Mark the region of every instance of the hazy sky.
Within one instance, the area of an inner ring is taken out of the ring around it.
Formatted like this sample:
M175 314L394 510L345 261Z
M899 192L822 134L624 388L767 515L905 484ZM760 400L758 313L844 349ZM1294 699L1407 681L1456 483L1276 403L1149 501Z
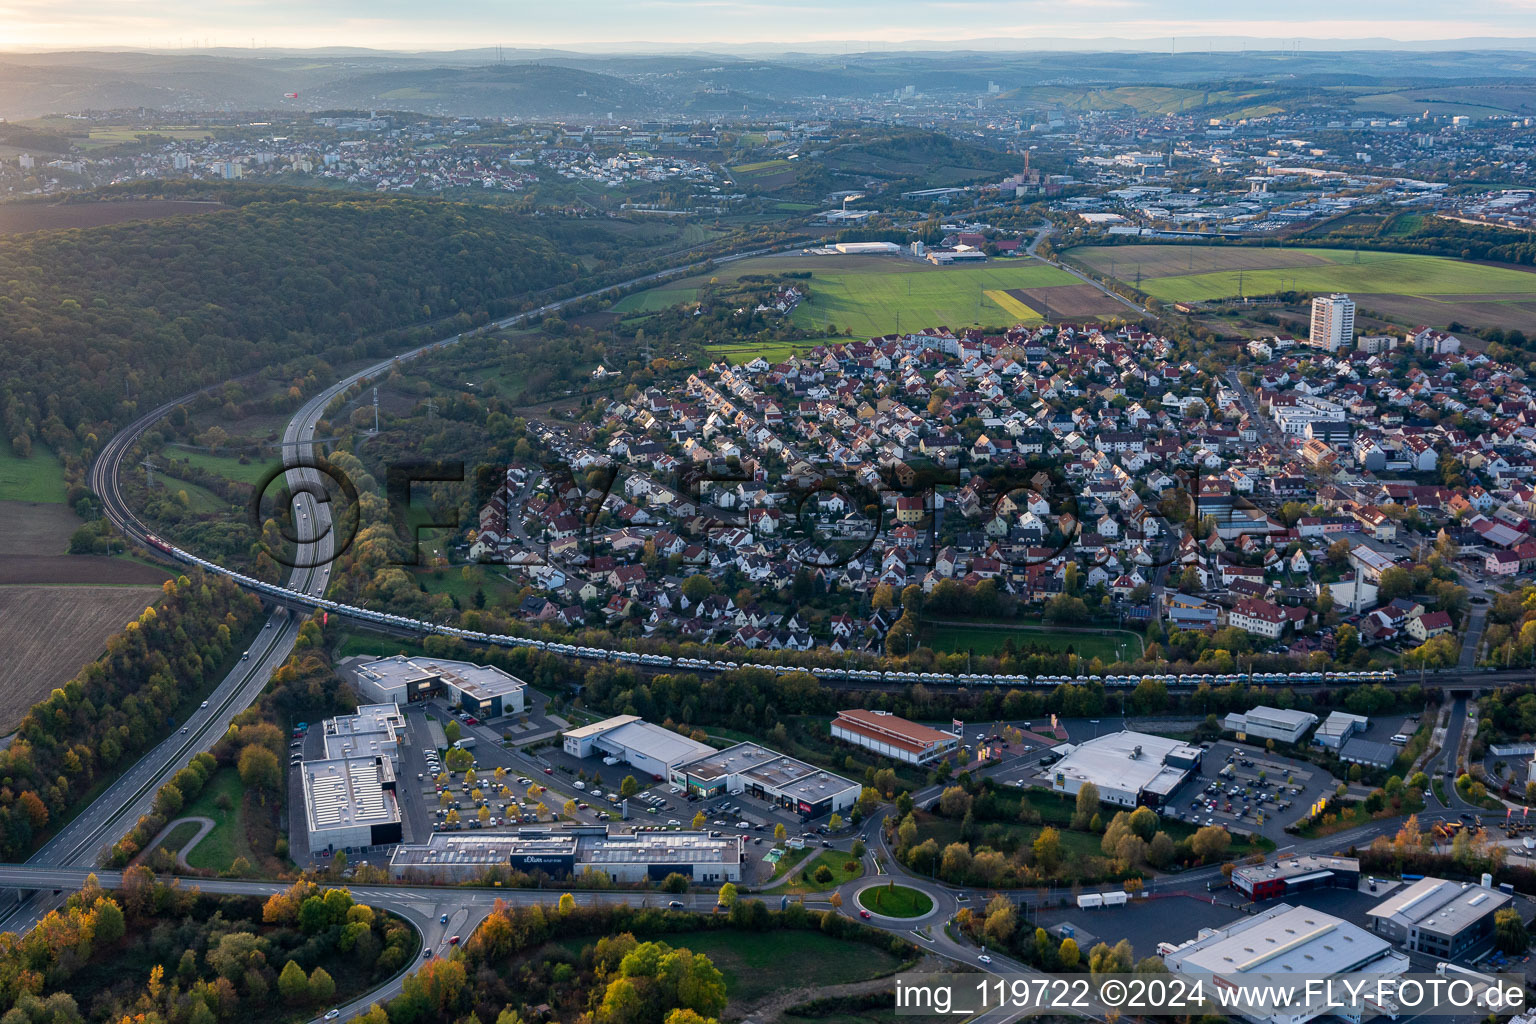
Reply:
M609 49L637 42L696 44L727 42L847 43L855 50L909 40L955 41L992 36L1144 39L1152 50L1166 47L1169 37L1240 36L1274 40L1389 38L1414 42L1479 36L1536 37L1536 0L1478 0L1474 3L1418 0L1265 0L781 0L569 0L563 4L520 0L449 0L445 3L369 0L0 0L0 48L93 46L158 47L184 45L358 46L400 49L444 49L487 45L526 46L600 44Z

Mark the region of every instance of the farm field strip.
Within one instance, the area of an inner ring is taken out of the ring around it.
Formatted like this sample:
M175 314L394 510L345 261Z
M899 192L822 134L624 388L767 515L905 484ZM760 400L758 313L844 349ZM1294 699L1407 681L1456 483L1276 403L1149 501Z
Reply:
M807 329L834 323L839 329L849 328L855 336L873 337L899 330L916 330L931 326L947 326L956 329L976 323L986 326L1004 326L1016 321L1014 314L985 294L990 291L1075 284L1077 279L1053 267L1034 262L1000 266L857 270L817 270L809 283L812 297L798 306L791 315L796 323ZM1040 316L1031 309L1031 318L1037 323Z
M1102 273L1134 282L1139 271L1142 290L1163 301L1204 301L1240 295L1259 295L1288 290L1323 292L1338 291L1364 295L1401 295L1447 301L1485 296L1511 302L1522 296L1536 297L1536 273L1427 255L1317 248L1303 249L1163 246L1083 248L1068 254Z
M1011 316L1017 318L1017 322L1024 323L1033 323L1044 322L1039 313L1024 302L1005 291L994 289L989 289L984 291L985 296Z
M0 644L9 654L0 667L0 733L10 732L33 705L73 677L83 665L100 655L107 640L159 597L159 587L97 586L15 586L0 586Z

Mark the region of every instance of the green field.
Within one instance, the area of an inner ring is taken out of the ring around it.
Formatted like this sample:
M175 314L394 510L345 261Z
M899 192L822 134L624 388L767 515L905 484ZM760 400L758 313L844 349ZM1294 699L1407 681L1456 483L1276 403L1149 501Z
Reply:
M1101 658L1107 663L1140 657L1142 647L1138 637L1126 631L1078 632L1061 631L1051 627L1029 628L1012 628L983 625L936 625L924 627L922 635L923 644L943 653L974 651L978 654L989 655L1001 652L1010 636L1018 648L1028 643L1053 650L1064 651L1070 649L1083 658Z
M833 938L816 931L795 930L748 932L724 929L641 936L706 955L723 974L728 997L733 1004L749 1004L785 990L863 981L888 975L902 965L897 956L883 949L848 940ZM575 952L593 944L593 938L564 940L559 944ZM784 966L793 963L793 971L785 971Z
M669 308L676 305L698 301L698 291L694 288L663 287L633 293L616 302L611 308L612 312L623 314L653 312Z
M932 898L916 889L892 883L860 890L856 900L864 908L874 913L893 918L913 918L922 917L933 910Z
M236 769L225 767L216 771L197 798L181 810L180 817L202 816L213 819L217 824L187 855L187 863L193 867L225 871L237 857L244 857L252 864L259 863L246 838L242 810L244 789ZM221 794L229 805L227 810L219 806Z
M34 443L29 458L17 457L8 440L0 440L0 493L4 500L34 502L61 503L65 501L66 491L62 466L52 451L40 443Z
M1427 255L1321 248L1279 248L1156 246L1086 247L1070 250L1069 256L1102 274L1133 283L1140 272L1140 289L1163 301L1206 301L1242 295L1257 296L1287 290L1411 296L1421 298L1465 298L1479 296L1516 302L1536 298L1536 273Z
M188 501L187 507L196 514L208 514L220 512L228 508L228 503L211 491L199 485L162 472L155 475L155 488L164 494L175 495L179 492L186 492Z
M701 360L706 364L718 360L723 360L733 365L746 364L760 356L772 363L784 361L790 357L807 351L820 342L813 341L799 342L778 342L771 341L758 344L722 344L706 346Z
M958 330L968 326L1002 327L1023 321L1016 304L1002 305L986 292L1080 284L1076 278L1047 264L1031 261L1008 265L937 267L878 256L845 269L816 269L810 282L811 296L791 313L794 322L809 330L835 325L838 333L848 330L856 337L872 337L900 330L913 331L930 326L946 326ZM1038 315L1028 322L1040 322Z
M835 888L864 874L863 864L846 852L834 850L822 850L819 854L801 867L796 878L785 892L817 892ZM824 883L815 881L813 875L821 865L827 867L832 872L832 879ZM846 868L849 863L855 864L851 871Z
M260 481L279 464L276 460L251 459L243 465L238 456L216 455L199 451L192 451L172 446L166 448L161 455L166 459L184 460L192 466L212 472L234 481L254 485Z
M200 829L200 823L187 821L177 825L160 843L159 847L174 855L182 849Z

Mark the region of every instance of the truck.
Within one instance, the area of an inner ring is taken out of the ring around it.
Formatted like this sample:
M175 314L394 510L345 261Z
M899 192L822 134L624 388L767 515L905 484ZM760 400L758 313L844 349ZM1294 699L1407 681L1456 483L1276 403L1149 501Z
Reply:
M473 737L464 737L454 742L453 746L457 749L465 749L463 750L473 749L477 743L477 739Z
M802 837L795 837L786 840L786 846L790 849L800 850L805 848L806 842Z

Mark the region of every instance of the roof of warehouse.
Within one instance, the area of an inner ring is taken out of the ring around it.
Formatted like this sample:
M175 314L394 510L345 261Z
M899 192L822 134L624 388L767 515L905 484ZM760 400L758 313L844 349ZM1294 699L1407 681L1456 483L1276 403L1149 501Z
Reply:
M620 725L599 735L598 742L606 746L632 750L670 766L711 754L716 748L649 722L635 720Z
M1389 941L1358 926L1316 910L1281 903L1259 915L1242 919L1168 956L1197 970L1228 976L1248 973L1343 974L1392 950Z
M388 759L369 757L332 758L302 762L302 776L309 827L313 831L398 822L401 815L394 794L382 788L386 776L392 777Z
M1149 791L1167 793L1186 776L1188 769L1165 765L1165 759L1172 753L1193 760L1203 753L1200 748L1160 736L1123 730L1071 745L1057 747L1067 753L1042 774L1049 779L1057 774L1126 792Z
M1502 907L1513 899L1508 894L1469 883L1460 883L1433 877L1425 877L1402 891L1395 893L1367 912L1369 916L1391 918L1403 926L1415 926L1441 934L1454 934L1470 924Z

